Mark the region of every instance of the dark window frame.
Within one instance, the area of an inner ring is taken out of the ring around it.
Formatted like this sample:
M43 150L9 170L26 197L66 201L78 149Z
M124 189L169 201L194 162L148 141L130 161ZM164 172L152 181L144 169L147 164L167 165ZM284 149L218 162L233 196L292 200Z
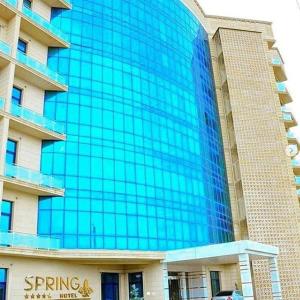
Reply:
M15 86L14 84L12 91L12 95L11 100L12 98L12 104L18 105L20 106L22 105L23 93L23 89L18 87L19 86ZM20 93L20 97L19 98L15 97L14 96L14 91L18 91Z
M141 286L141 288L138 293L137 297L143 298L144 296L144 284L143 277L144 279L143 272L135 272L133 273L128 273L128 284L129 300L133 299L130 294L131 294L131 288L132 286L137 284ZM141 276L139 277L142 279L136 279L139 278L135 276ZM134 278L135 277L135 280Z
M0 271L4 271L4 281L1 281L0 279L0 300L5 300L6 298L7 281L8 275L8 270L5 268L0 268ZM1 275L0 278L1 280Z
M28 42L21 38L18 39L18 43L17 47L18 51L24 53L22 54L27 54L28 46Z
M9 226L10 227L3 232L10 232L12 228L12 224L13 210L13 202L8 200L4 200L3 198L2 202L0 214L1 214L1 221L4 217L8 218L9 222L8 221ZM10 209L9 213L5 212L4 213L2 209L3 207L3 202L9 203ZM1 229L2 232L2 227L0 227Z
M6 163L11 164L16 164L17 160L18 143L18 141L8 138L7 142L6 155ZM14 151L9 150L8 148L8 144L9 142L13 142L15 146L15 147ZM8 162L7 160L8 154L12 155L13 156L13 160L12 162Z
M215 297L221 290L221 280L220 271L210 271L210 275L211 291L213 297Z
M23 0L23 6L29 9L32 9L32 0Z

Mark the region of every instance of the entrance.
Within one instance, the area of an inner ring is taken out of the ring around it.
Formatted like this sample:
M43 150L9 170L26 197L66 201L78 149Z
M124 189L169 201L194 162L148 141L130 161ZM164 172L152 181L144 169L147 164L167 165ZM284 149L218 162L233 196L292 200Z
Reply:
M180 279L178 276L174 276L173 274L169 274L169 282L168 280L169 286L169 299L172 300L182 300L181 296L180 287Z
M102 273L101 276L101 286L102 296L102 300L119 300L119 274L115 273Z

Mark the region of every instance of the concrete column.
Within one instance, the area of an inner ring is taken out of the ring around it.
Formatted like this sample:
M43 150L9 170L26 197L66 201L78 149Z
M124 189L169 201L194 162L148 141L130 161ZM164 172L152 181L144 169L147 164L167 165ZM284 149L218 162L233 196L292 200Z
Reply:
M169 289L168 272L168 268L166 263L163 263L163 281L164 295L163 299L165 300L169 300Z
M243 295L245 300L254 300L253 282L252 281L251 268L249 256L249 254L240 254L239 257L240 272L241 276L242 289Z
M279 273L278 266L277 258L275 257L269 259L269 263L271 276L272 290L272 295L274 300L280 300L284 299L282 297L281 285Z

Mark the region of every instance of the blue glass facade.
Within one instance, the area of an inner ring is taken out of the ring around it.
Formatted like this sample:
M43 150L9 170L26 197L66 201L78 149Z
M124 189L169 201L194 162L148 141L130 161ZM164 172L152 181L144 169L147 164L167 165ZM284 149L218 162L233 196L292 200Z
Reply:
M65 197L40 198L38 233L61 238L63 248L90 248L160 250L182 248L231 241L233 237L229 198L220 128L215 98L209 47L205 30L188 9L178 0L142 0L138 1L120 0L76 0L71 11L53 10L53 22L69 35L71 49L50 49L48 61L49 66L67 78L69 89L67 93L47 93L45 99L45 115L66 125L67 142L44 142L42 152L42 172L62 178L65 184Z

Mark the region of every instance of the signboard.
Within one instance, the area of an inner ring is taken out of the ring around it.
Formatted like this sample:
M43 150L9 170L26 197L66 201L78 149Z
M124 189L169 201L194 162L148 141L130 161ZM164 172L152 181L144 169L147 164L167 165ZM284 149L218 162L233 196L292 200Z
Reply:
M56 277L48 276L44 277L38 276L31 276L29 277L25 277L24 298L25 300L32 299L50 299L54 300L73 299L84 299L88 300L91 299L91 294L93 293L93 289L89 285L88 279L81 280L77 277Z

